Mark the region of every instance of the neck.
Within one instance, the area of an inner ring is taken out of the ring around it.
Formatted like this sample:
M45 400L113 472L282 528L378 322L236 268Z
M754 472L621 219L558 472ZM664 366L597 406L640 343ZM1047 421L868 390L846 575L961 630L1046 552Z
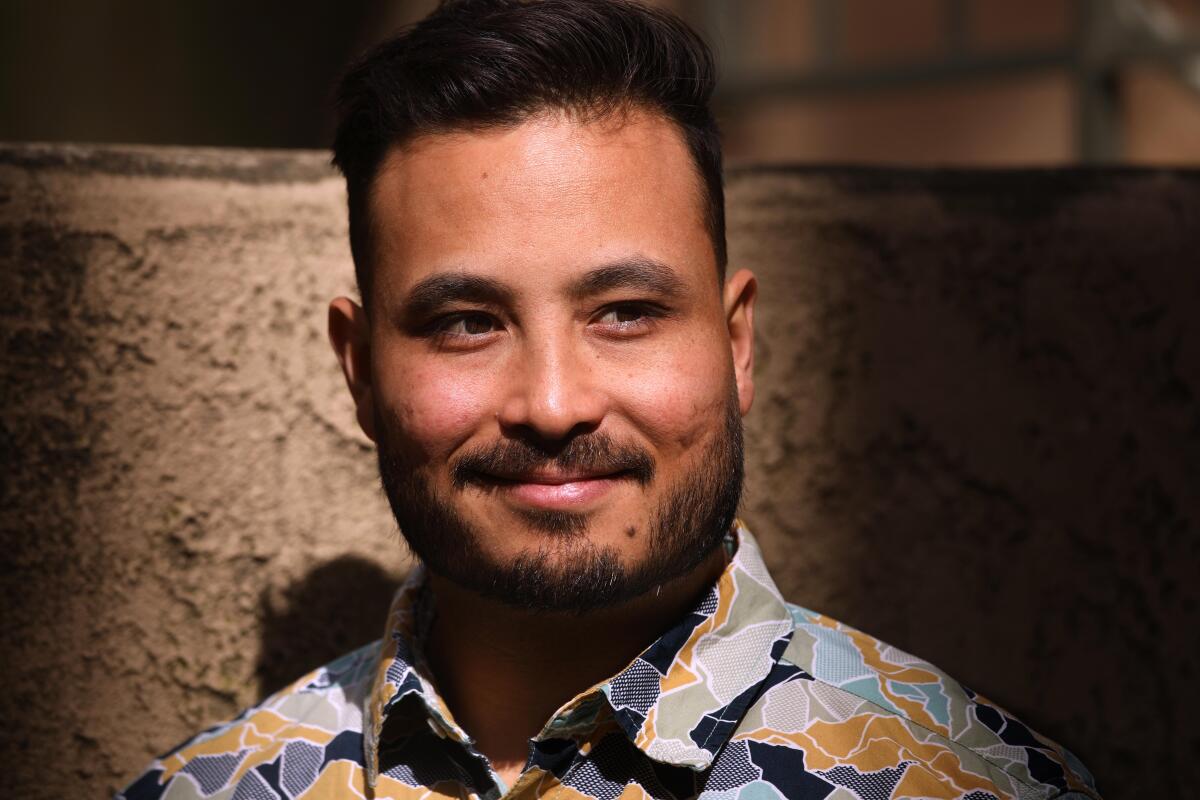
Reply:
M529 742L561 706L578 694L616 674L695 605L701 595L718 577L725 566L724 549L718 546L696 571L619 606L581 615L523 611L471 592L435 575L428 576L437 609L426 643L426 654L440 693L457 721L510 786L524 766Z

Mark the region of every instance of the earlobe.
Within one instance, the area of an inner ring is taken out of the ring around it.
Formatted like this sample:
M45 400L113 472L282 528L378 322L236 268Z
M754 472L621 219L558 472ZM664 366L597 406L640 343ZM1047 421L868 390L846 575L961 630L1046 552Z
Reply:
M754 395L753 369L754 363L754 333L753 329L754 309L757 296L757 281L751 270L741 269L731 276L726 283L724 297L724 306L730 341L740 411L743 416L747 414L752 406Z
M340 296L331 302L328 314L328 334L331 345L338 360L356 407L356 416L360 427L368 438L375 442L373 384L371 376L370 343L370 326L365 310L351 299Z

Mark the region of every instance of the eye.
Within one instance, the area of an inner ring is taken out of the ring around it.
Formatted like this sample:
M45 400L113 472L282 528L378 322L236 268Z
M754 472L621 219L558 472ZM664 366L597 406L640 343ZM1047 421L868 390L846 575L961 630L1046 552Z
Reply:
M610 305L602 309L593 319L593 324L614 333L637 333L648 329L657 319L663 315L661 311L646 303L625 302Z
M462 312L448 315L437 322L434 328L435 332L440 335L465 337L485 335L499 329L499 323L490 315L478 312Z
M626 324L638 321L646 316L645 310L639 307L631 305L622 305L608 308L596 321L606 324Z

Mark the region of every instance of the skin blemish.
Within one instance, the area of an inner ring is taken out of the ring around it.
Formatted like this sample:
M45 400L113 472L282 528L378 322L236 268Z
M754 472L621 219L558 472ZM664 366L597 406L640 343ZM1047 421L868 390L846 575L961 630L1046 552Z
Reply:
M629 526L626 530L626 536L631 539L637 537L637 531L635 526Z

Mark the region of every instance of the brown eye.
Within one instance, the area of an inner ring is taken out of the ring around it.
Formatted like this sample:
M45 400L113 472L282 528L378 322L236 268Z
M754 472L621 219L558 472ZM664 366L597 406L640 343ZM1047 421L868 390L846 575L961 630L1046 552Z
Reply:
M628 305L610 307L600 316L597 321L603 324L627 325L638 322L647 316L645 309L636 306Z
M488 332L494 328L492 322L489 318L482 315L473 315L464 319L463 324L464 331L469 334L480 334Z
M496 330L497 326L496 321L490 316L480 313L465 313L452 316L446 319L440 329L441 333L450 335L467 336L476 336L486 334Z

